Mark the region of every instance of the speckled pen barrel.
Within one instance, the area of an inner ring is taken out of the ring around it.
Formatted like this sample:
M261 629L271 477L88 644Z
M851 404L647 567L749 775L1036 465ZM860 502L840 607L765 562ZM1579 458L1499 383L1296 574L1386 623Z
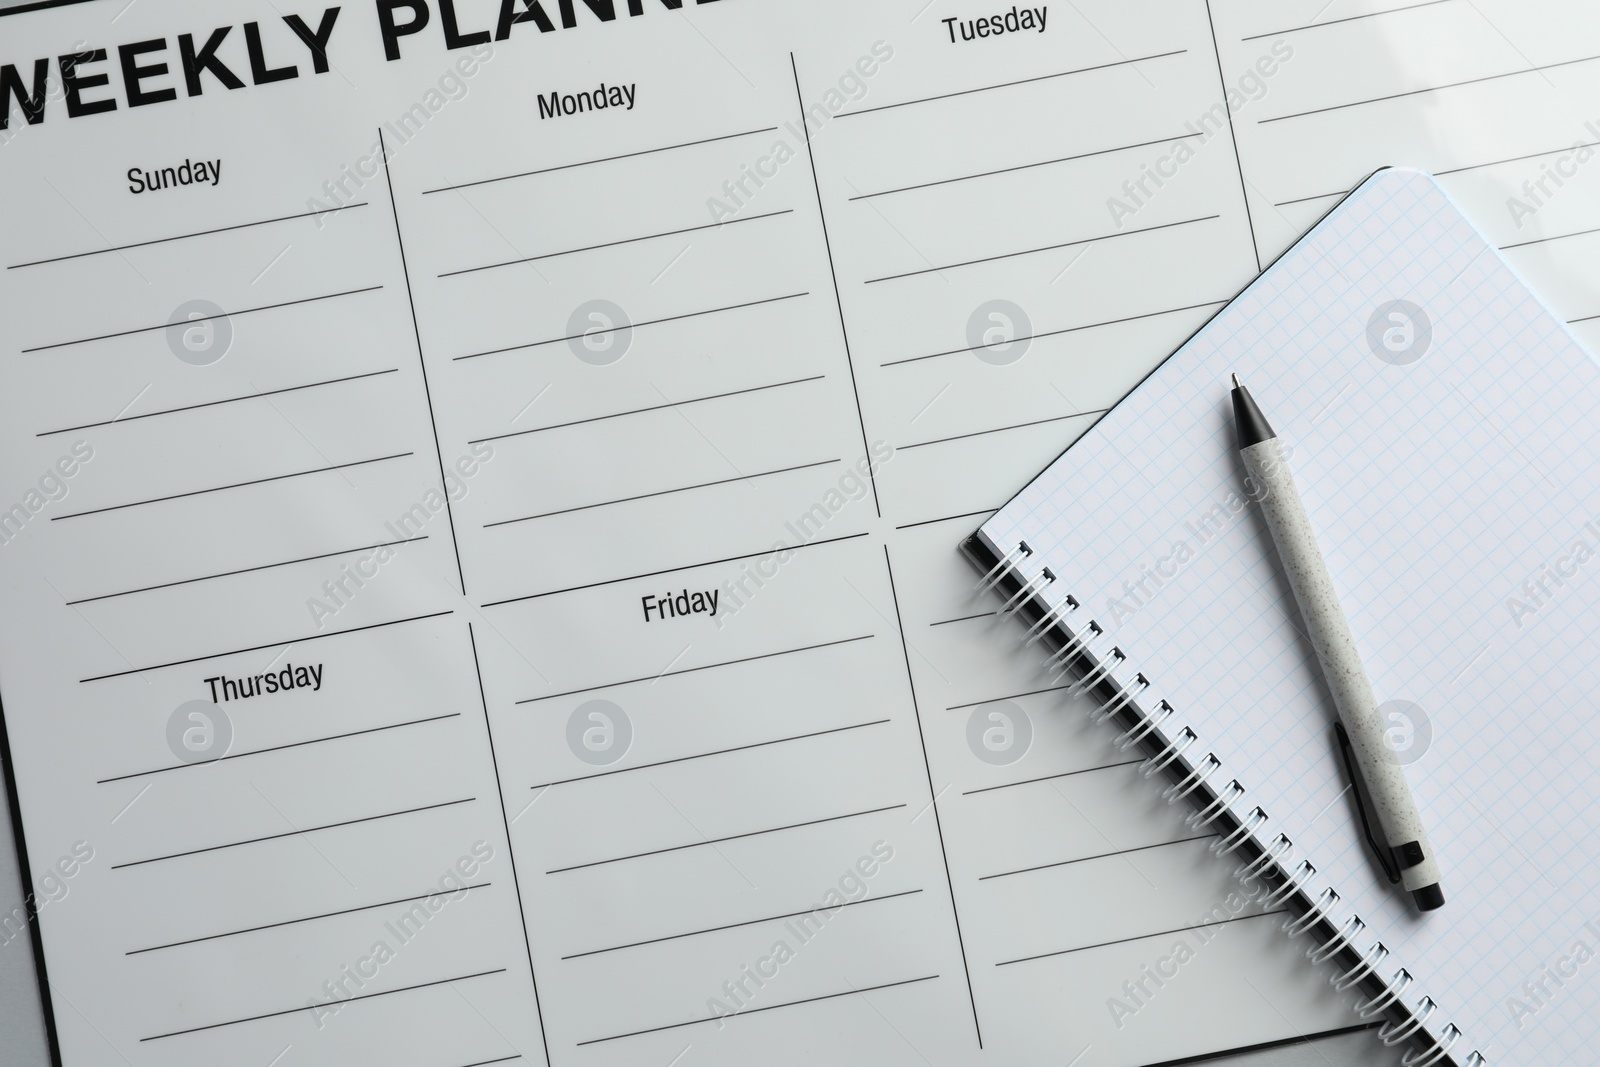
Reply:
M1443 904L1439 865L1403 769L1384 739L1384 723L1368 676L1289 466L1281 455L1280 442L1246 389L1235 380L1234 404L1242 461L1255 486L1255 493L1339 715L1348 735L1356 766L1366 786L1384 838L1400 870L1401 880L1420 910L1433 910Z

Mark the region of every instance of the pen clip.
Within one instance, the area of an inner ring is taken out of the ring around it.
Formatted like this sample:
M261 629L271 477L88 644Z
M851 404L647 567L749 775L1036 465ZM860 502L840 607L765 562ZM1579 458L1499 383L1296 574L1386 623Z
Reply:
M1402 881L1400 873L1389 850L1381 845L1373 833L1363 792L1363 783L1355 763L1353 751L1347 732L1342 722L1335 722L1334 727L1341 755L1347 771L1365 837L1372 852L1390 884L1398 884Z

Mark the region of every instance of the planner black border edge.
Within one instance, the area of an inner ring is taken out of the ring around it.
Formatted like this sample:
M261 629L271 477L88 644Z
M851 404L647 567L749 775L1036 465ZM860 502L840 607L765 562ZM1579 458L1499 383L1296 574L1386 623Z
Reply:
M14 848L17 856L22 895L42 1013L44 1017L47 1049L52 1067L63 1067L56 1016L48 978L42 931L38 918L38 901L32 889L33 880L23 821L19 791L16 779L3 696L0 696L0 765L3 769L4 785L8 801Z
M1344 947L1316 962L1334 961L1348 973L1366 966L1368 974L1352 985L1373 1001L1382 996L1393 1000L1380 1014L1395 1026L1416 1025L1404 1040L1415 1050L1404 1060L1434 1067L1464 1067L1476 1054L1478 1064L1485 1063L1480 1053L1468 1052L1465 1060L1451 1054L1455 1041L1443 1045L1439 1057L1426 1058L1441 1045L1444 1030L1437 1036L1424 1025L1426 1020L1402 1000L1392 981L1381 976L1376 961L1366 962L1372 951L1362 949L1325 916L1296 931L1295 940L1307 934L1314 945L1327 946L1343 936ZM1089 688L1085 698L1101 707L1120 700L1122 705L1106 720L1130 731L1150 720L1109 675ZM1015 612L1028 627L1038 623L1051 609L1041 596L1023 593L1024 583L1014 567L1005 567L993 587L1006 600L1019 595L1023 597ZM1269 885L1269 895L1284 888L1295 876L1274 858L1267 859L1267 851L1255 834L1246 831L1237 851L1240 864L1266 863L1260 878ZM1230 777L1223 766L1216 787L1204 778L1172 803L1188 801L1196 812L1220 802ZM981 574L994 574L1002 564L976 531L961 542L960 551ZM1292 922L1303 919L1320 904L1302 886L1294 889L1283 903L1292 913ZM1221 838L1242 830L1247 813L1235 813L1231 800L1222 806L1217 821ZM1149 729L1137 744L1148 758L1167 753L1172 744L1158 730ZM1195 769L1180 753L1166 764L1162 771L1174 785L1191 778ZM1056 653L1077 640L1062 625L1050 625L1040 637ZM1102 666L1087 647L1081 647L1070 658L1068 668L1081 676Z
M34 2L20 4L12 7L0 9L0 17L6 17L30 13L35 11L94 2L96 0L34 0Z

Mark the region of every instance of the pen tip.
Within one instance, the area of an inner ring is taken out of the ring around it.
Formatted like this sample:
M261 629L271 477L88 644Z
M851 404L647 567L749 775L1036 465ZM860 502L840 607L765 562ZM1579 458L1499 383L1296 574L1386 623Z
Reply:
M1236 372L1231 375L1234 388L1243 388L1242 384Z

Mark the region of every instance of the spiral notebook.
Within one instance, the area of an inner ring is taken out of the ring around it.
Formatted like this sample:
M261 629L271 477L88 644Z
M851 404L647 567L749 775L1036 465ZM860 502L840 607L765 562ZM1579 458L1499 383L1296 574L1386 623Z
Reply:
M1386 168L1368 179L970 539L965 547L1072 683L1125 725L1121 743L1150 745L1149 774L1169 773L1168 799L1196 804L1188 824L1248 875L1262 874L1291 934L1312 933L1312 959L1343 958L1332 979L1371 990L1357 1007L1389 1044L1411 1043L1406 1064L1582 1062L1600 1039L1600 805L1593 772L1600 754L1600 367L1426 173ZM1229 407L1228 372L1246 379L1287 445L1305 501L1443 865L1447 905L1424 916L1375 867L1330 730L1336 717L1267 534L1244 488Z

